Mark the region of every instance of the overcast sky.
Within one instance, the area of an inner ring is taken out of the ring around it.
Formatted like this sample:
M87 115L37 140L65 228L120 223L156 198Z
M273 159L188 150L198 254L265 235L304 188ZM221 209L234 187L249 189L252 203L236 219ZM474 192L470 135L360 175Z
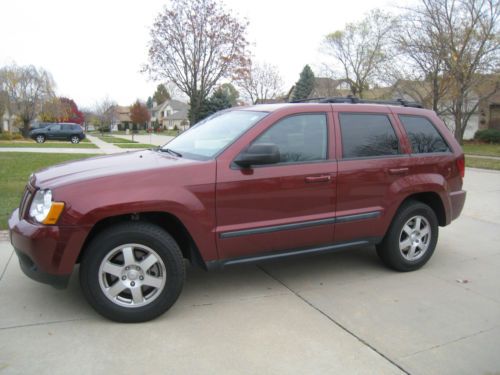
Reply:
M132 1L90 0L5 0L0 4L0 66L14 62L20 65L31 64L44 68L52 74L56 82L58 95L73 98L80 107L91 107L99 100L106 96L123 105L129 105L137 98L144 100L153 93L157 83L149 81L147 76L140 72L141 65L147 62L147 46L149 39L149 31L155 17L167 2L163 0ZM285 82L285 88L289 88L298 78L300 72L305 64L311 64L315 73L326 57L319 52L323 36L342 27L348 22L359 20L364 13L375 7L393 9L394 0L355 0L349 1L319 0L297 1L255 0L225 0L225 5L241 18L247 18L250 23L248 33L250 48L256 60L277 65Z

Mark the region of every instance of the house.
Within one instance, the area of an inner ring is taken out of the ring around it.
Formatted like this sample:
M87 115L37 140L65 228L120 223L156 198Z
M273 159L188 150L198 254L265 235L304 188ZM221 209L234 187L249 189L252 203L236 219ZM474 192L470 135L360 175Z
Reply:
M132 122L130 116L130 106L123 106L115 105L108 110L113 112L111 130L124 130L132 128Z
M189 127L188 113L189 107L187 104L177 100L171 99L159 104L154 103L151 112L151 125L157 124L161 129L175 129L184 130Z
M2 132L8 132L17 131L19 130L15 127L13 125L15 121L16 117L13 113L12 115L7 107L5 110L3 114L0 118L0 127Z

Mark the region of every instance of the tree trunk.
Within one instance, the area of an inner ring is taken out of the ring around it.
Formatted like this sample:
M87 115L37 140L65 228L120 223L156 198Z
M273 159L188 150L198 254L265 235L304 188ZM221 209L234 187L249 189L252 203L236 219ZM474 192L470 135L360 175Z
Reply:
M22 133L23 137L28 138L29 128L29 120L23 120L23 124Z

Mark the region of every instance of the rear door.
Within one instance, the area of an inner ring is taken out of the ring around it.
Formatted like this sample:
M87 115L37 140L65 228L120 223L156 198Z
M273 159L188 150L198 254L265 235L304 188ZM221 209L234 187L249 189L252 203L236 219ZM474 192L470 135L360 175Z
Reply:
M272 113L219 157L217 161L217 176L216 199L217 223L216 233L218 250L220 258L225 259L283 250L297 250L333 243L336 190L337 165L332 142L332 115L327 106L313 106L306 112L297 112L281 114ZM242 169L234 165L233 160L252 143L275 143L280 150L281 158L277 164L254 167L250 169Z
M387 208L396 206L401 198L396 192L402 189L400 185L406 183L404 178L409 172L410 161L407 146L403 141L401 130L392 114L384 107L370 106L369 111L360 113L358 107L349 106L335 113L338 164L337 205L337 216L335 236L335 242L349 242L361 240L372 241L380 240L391 220L391 215L387 215Z
M60 139L61 135L61 125L59 124L55 124L47 127L46 135L47 133L47 139L55 140L56 139Z

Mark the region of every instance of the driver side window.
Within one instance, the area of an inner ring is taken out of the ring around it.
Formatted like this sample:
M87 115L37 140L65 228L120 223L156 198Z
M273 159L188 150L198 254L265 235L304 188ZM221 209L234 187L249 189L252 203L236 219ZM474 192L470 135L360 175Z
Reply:
M327 160L327 120L325 114L305 114L291 116L281 120L273 125L256 139L252 144L274 144L279 148L280 156L280 163L292 163Z

